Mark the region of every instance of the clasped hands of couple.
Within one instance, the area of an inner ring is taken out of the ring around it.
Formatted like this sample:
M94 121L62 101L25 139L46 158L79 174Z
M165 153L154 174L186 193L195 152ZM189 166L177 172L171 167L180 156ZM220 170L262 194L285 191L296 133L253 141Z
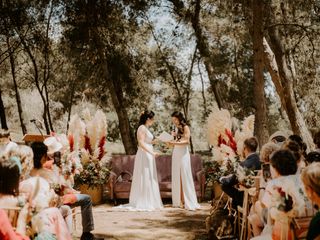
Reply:
M165 143L168 149L169 148L173 148L176 142L176 140L172 140L170 141L166 141ZM156 137L156 138L153 139L151 143L154 144L158 144L161 140ZM161 154L161 152L157 151L155 151L151 154L155 157ZM177 134L175 133L177 132L171 132L172 137L174 137L175 138Z

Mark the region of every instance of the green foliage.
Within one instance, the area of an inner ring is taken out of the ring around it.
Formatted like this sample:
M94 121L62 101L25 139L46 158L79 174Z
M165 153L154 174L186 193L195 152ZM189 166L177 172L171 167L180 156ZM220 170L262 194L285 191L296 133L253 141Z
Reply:
M191 63L196 43L195 33L191 23L196 1L185 0L173 1L124 0L116 1L50 0L32 1L7 1L0 5L0 84L10 127L19 132L17 110L6 41L7 36L14 52L16 67L15 71L23 105L23 115L28 123L33 118L42 119L42 100L36 90L34 66L26 50L27 45L35 59L39 71L40 91L45 92L44 86L47 86L50 109L55 130L65 132L68 111L77 111L82 104L89 104L91 108L99 108L111 113L109 120L109 129L108 140L117 142L121 137L115 107L110 94L110 87L117 87L116 91L122 93L121 107L128 115L131 131L135 131L140 111L148 108L156 112L156 123L153 128L155 135L164 130L168 131L171 124L170 113L175 110L187 110L194 142L201 149L207 148L203 123L205 117L215 103L212 89L203 60L197 50L195 65L191 69ZM255 112L253 94L253 68L252 57L253 51L250 30L247 23L251 21L252 14L247 5L248 1L233 1L201 0L200 22L203 35L207 38L214 75L223 100L234 117L241 118ZM275 1L268 1L276 16L272 21L267 17L263 34L267 37L270 26L276 24L286 45L286 55L294 64L294 90L296 100L309 128L316 128L319 121L319 87L320 72L317 64L320 58L319 21L319 1ZM268 99L268 121L270 132L288 127L286 117L266 72L266 91ZM52 13L48 37L46 30L50 12ZM200 74L202 74L205 91L201 92ZM29 132L37 131L30 123L27 127ZM24 39L26 47L22 44L20 36ZM203 95L207 98L205 105Z
M97 160L94 160L83 164L83 169L80 173L75 175L74 180L75 178L75 185L78 186L83 184L87 184L90 187L94 187L96 186L105 184L107 181L110 173L110 169L108 165Z

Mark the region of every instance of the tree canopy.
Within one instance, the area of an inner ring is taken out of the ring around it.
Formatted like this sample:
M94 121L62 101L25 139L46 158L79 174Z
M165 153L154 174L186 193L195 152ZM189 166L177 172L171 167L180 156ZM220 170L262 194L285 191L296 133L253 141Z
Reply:
M29 1L1 1L0 12L0 111L1 127L10 129L17 134L37 131L30 121L37 118L45 132L57 131L66 132L71 115L79 111L85 106L107 112L109 127L108 140L122 143L127 154L135 153L137 145L135 135L140 111L151 108L156 114L157 122L153 128L156 133L170 128L170 114L177 109L184 113L191 126L194 151L208 149L205 124L207 117L214 107L228 109L234 118L241 119L254 113L256 120L255 133L261 145L266 142L270 134L279 129L289 129L303 137L310 149L312 145L312 132L318 127L320 107L319 95L320 77L320 40L318 36L320 29L320 0L297 1L281 0L228 0L224 1L210 0L133 0L86 1L82 0L51 0Z

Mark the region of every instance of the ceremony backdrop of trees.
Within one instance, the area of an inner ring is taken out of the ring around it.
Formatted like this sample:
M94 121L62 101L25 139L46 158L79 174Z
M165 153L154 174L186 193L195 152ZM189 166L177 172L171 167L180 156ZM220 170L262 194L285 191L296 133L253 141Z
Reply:
M156 133L170 128L170 114L175 110L183 111L191 125L194 151L209 149L206 143L206 119L214 107L229 109L233 117L241 120L253 113L256 118L255 134L261 144L266 142L270 134L279 129L289 129L303 137L308 146L312 147L312 131L319 128L320 116L320 0L312 0L135 0L2 0L0 8L0 105L1 128L8 128L19 137L26 133L36 133L36 128L29 120L36 119L46 133L53 131L67 132L69 117L87 107L92 110L101 109L107 113L109 128L109 142L122 142L126 153L135 154L137 143L134 135L140 112L147 108L155 111L157 121L154 127Z

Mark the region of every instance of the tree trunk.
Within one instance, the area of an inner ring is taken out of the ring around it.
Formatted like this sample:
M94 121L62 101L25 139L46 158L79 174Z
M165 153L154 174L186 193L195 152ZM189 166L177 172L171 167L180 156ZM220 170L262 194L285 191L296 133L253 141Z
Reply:
M67 124L67 128L66 133L68 132L70 119L71 119L71 115L73 103L74 94L76 89L76 77L74 77L72 82L71 87L70 99L68 107L68 113ZM77 76L77 74L74 75Z
M29 47L21 33L18 33L22 44L28 56L29 56L33 66L34 73L34 81L41 98L43 103L43 113L42 115L47 134L50 134L50 128L47 117L47 104L45 96L43 94L42 88L41 88L39 80L39 75L38 66L35 58L31 51L30 47Z
M125 150L126 154L136 154L137 148L137 141L135 135L132 130L127 112L121 84L120 78L119 74L112 74L112 68L109 67L108 59L105 58L108 56L108 53L105 53L105 47L100 37L97 29L92 29L92 36L95 42L101 64L103 76L104 80L107 82L107 86L110 93L112 102L117 114L119 122L119 127L120 133Z
M201 4L201 0L197 0L195 4L195 9L194 14L192 17L191 23L194 30L197 41L197 46L199 50L200 54L203 59L205 67L207 71L210 83L219 109L224 108L225 108L224 104L221 97L219 89L218 82L214 73L214 68L212 63L210 59L210 53L208 41L206 37L204 35L200 23L199 25L200 16Z
M50 3L50 9L47 22L46 24L45 47L43 52L44 56L43 78L43 82L42 93L44 90L45 101L46 107L44 108L46 112L45 113L47 116L50 131L54 131L50 110L50 105L48 87L48 82L50 78L50 70L49 41L49 33L50 23L52 15L53 9L53 5L51 1Z
M200 65L200 57L198 60L198 64L197 64L201 82L201 91L203 102L203 106L204 110L203 119L204 120L208 117L207 102L205 94L205 90L204 79L203 79L201 70Z
M0 88L0 112L1 128L7 130L8 130L7 122L6 119L6 115L4 106L2 98L2 91Z
M9 37L7 35L7 40L6 38L8 48L9 49L9 57L11 69L12 79L14 84L15 94L17 104L18 112L21 128L23 135L27 133L26 124L25 126L23 115L23 111L21 103L21 99L20 95L16 78L14 54L11 49Z
M125 107L122 89L120 84L119 83L118 79L113 78L111 81L111 79L107 79L109 87L109 91L111 95L112 102L117 114L119 122L119 127L122 140L125 150L126 154L135 154L137 150L137 142L135 137L131 129L130 124L129 118Z
M269 72L271 76L277 92L280 98L281 104L287 114L292 130L295 134L300 135L306 144L309 150L313 149L314 145L312 137L300 112L294 97L293 84L293 80L291 76L290 71L287 64L283 46L279 37L277 30L273 26L269 32L273 50L270 47L265 38L263 42L265 54L265 62Z
M263 73L264 72L264 68L263 37L263 18L264 4L262 0L252 0L252 10L253 14L252 23L252 28L253 50L254 50L253 57L254 88L255 112L255 123L254 134L258 139L260 147L268 141L269 134L267 124L267 110L265 94L265 81Z
M199 23L201 6L201 0L197 0L195 3L195 8L194 13L191 19L191 23L194 30L197 43L197 47L202 58L207 72L211 87L215 97L219 109L225 108L224 104L222 100L218 85L219 83L215 76L214 67L211 61L210 57L210 53L208 41L205 35L203 34L201 26ZM187 12L183 1L179 0L169 0L173 4L176 15L180 16ZM190 19L186 18L188 21Z

